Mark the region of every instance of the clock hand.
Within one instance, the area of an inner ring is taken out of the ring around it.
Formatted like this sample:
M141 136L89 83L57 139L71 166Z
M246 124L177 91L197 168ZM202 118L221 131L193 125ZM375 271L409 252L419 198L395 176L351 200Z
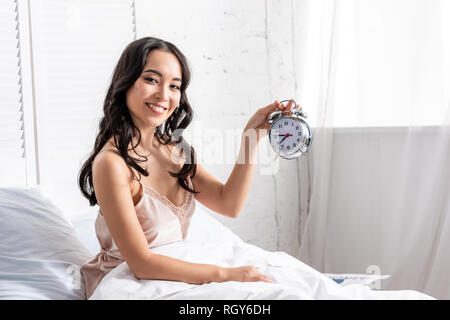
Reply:
M288 137L293 135L288 133L286 134L280 134L277 136L283 136L284 138L279 142L280 144Z

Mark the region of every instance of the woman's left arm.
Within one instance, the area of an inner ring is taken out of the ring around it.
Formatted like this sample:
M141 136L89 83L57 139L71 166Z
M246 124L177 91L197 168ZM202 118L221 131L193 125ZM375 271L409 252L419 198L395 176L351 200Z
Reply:
M259 109L249 120L241 136L241 144L237 161L230 175L225 184L221 183L220 181L210 174L199 163L197 166L197 172L195 176L192 180L195 190L200 192L194 197L201 203L210 209L225 216L236 219L243 208L249 192L254 173L254 168L257 152L257 146L261 138L266 137L269 127L267 120L268 116L278 108L280 110L291 109L293 105L291 101L285 106L276 101L265 107Z

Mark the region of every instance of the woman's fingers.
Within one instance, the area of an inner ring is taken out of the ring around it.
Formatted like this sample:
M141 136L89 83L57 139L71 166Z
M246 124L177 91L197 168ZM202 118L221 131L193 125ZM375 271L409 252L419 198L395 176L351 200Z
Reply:
M279 110L282 106L281 103L276 100L271 104L267 105L267 106L262 108L262 110L265 114L270 113L278 108Z
M300 107L297 103L296 105L294 99L290 99L290 101L286 103L281 103L277 100L276 100L271 104L270 104L265 107L261 108L261 111L266 115L268 115L273 112L277 110L285 111L289 111L295 108Z
M286 104L284 109L289 111L290 110L294 107L292 106L295 106L295 102L294 99L290 99L290 101Z
M264 276L263 279L264 282L273 283L275 283L275 281L269 277L268 276Z

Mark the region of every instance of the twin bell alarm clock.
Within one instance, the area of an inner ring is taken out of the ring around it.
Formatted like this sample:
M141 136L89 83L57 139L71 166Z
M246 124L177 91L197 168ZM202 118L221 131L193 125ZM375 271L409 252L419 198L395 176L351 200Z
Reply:
M294 108L288 111L277 110L269 115L268 120L269 124L271 124L269 132L269 139L272 147L276 154L285 159L294 159L306 154L312 142L312 132L310 127L305 120L308 116L299 108ZM282 100L281 104L293 101L295 106L297 105L294 100Z

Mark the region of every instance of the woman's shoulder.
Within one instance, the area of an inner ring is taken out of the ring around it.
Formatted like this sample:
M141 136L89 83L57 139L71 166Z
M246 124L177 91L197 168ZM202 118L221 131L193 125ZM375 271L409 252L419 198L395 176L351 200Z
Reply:
M118 150L114 148L109 148L103 147L95 157L93 162L93 166L96 164L101 166L106 165L113 165L118 166L120 167L122 163L125 164L125 162L121 156Z
M125 161L117 149L113 146L106 144L105 145L95 158L92 164L92 168L94 179L96 175L102 180L108 176L112 175L119 179L123 181L131 181L131 173Z
M124 161L120 154L119 150L113 145L111 141L108 141L103 147L97 154L94 159L93 163L109 164L107 163L120 165L120 163Z

